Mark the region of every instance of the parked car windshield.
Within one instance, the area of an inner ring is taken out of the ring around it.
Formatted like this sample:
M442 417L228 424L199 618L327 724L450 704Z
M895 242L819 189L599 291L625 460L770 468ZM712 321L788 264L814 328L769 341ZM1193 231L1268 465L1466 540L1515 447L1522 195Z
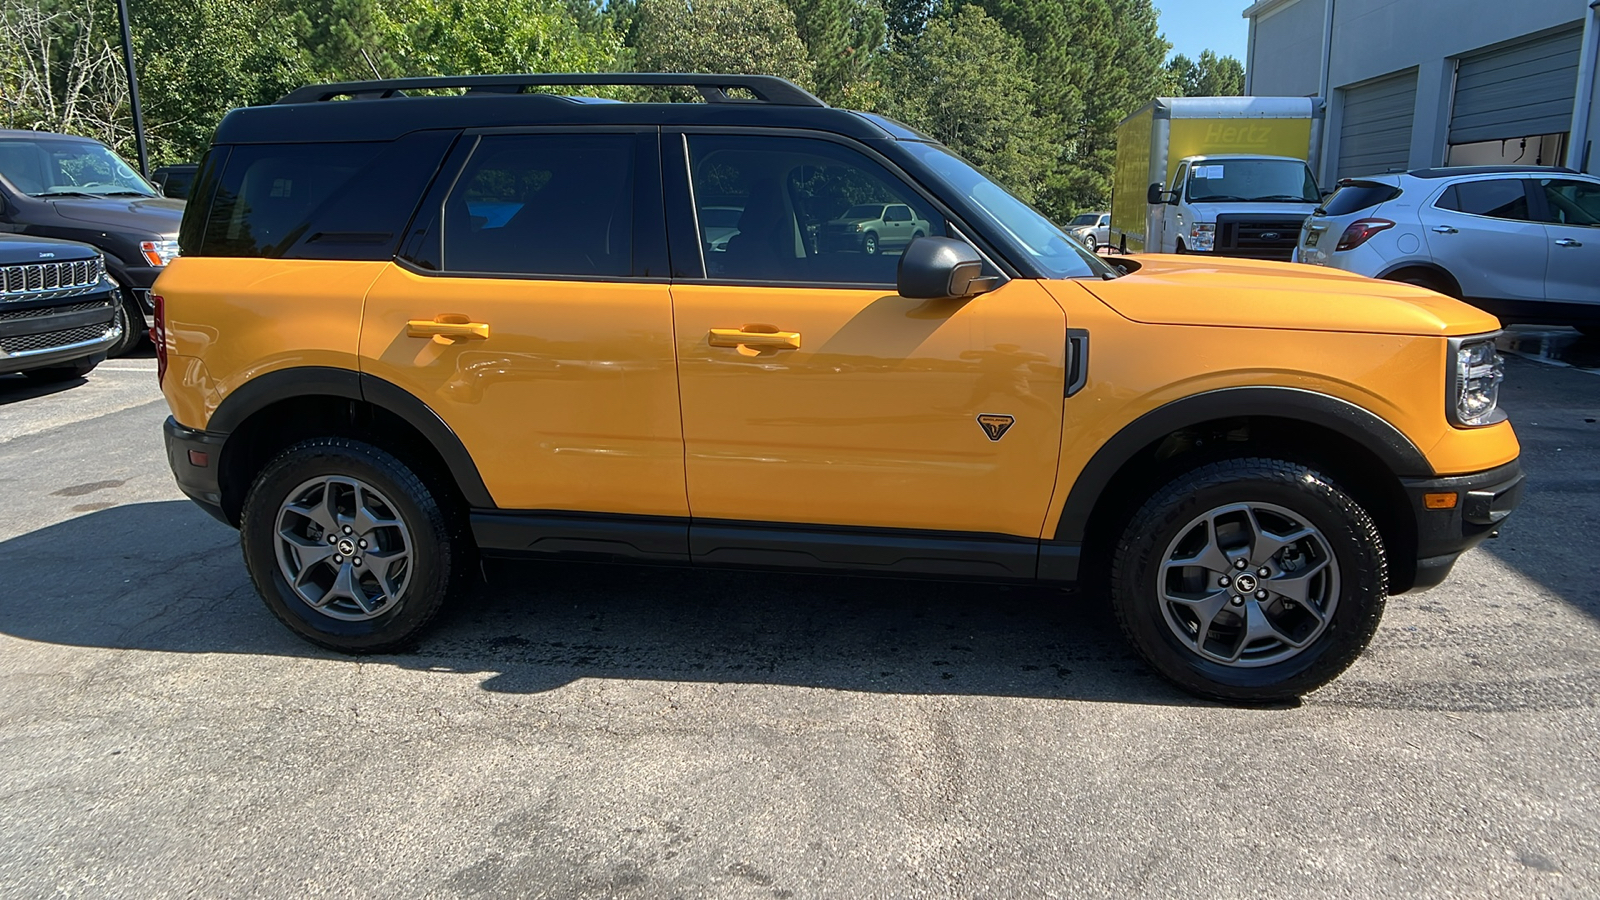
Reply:
M157 191L130 166L106 146L93 141L38 138L0 140L0 172L19 190L32 196L74 195L81 196L158 196Z
M990 224L1004 231L1033 261L1047 278L1114 277L1116 271L1066 236L1058 226L947 149L935 144L908 141L901 145L925 165L950 189L967 199Z
M1306 163L1296 160L1236 159L1197 162L1192 166L1187 184L1188 200L1192 202L1263 202L1318 203L1322 200L1314 178Z
M1096 225L1099 217L1097 213L1083 213L1073 218L1069 223L1069 227L1074 226L1083 226Z
M875 219L880 217L884 209L882 204L859 204L849 208L840 218L845 219Z

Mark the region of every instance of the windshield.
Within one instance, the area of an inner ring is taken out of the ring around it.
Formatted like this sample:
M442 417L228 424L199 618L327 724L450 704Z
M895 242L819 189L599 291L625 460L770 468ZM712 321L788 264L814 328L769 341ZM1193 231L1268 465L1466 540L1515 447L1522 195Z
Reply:
M840 218L845 219L875 219L880 217L883 211L883 206L878 204L862 204L853 206L846 211Z
M1009 193L969 164L939 145L916 142L902 142L903 147L931 169L944 184L968 200L988 222L1005 233L1019 249L1025 252L1047 278L1103 277L1116 274L1113 269L1067 236L1051 221Z
M157 196L156 190L122 159L104 145L92 141L42 138L0 141L0 173L19 190L32 196Z
M1297 160L1223 159L1197 162L1191 169L1187 186L1189 202L1268 202L1319 203L1321 199L1314 177L1305 163Z
M1097 224L1098 214L1092 213L1084 213L1075 217L1069 222L1069 226L1085 226Z

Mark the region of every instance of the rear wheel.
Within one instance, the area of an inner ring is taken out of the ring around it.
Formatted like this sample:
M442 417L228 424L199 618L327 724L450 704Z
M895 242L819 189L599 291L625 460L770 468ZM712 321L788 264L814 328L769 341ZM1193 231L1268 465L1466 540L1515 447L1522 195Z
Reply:
M1391 277L1391 280L1425 288L1449 296L1454 296L1454 292L1438 277L1425 272L1401 272Z
M1233 702L1268 702L1295 697L1331 681L1357 658L1377 628L1386 600L1386 568L1381 539L1370 516L1330 479L1311 468L1287 460L1252 458L1221 461L1200 467L1157 489L1131 520L1113 557L1112 602L1120 625L1132 644L1157 672L1182 689L1204 697Z
M290 628L312 643L347 653L372 653L398 649L411 643L445 605L467 559L466 537L453 527L447 503L398 458L367 444L343 438L318 438L285 449L264 468L247 495L241 521L241 543L250 576L269 609Z

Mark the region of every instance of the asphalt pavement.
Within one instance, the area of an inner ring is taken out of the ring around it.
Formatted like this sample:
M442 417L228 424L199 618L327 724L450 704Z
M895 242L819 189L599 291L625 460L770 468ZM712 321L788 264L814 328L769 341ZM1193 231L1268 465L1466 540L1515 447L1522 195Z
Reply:
M246 580L235 535L180 497L164 462L153 360L113 360L77 384L50 391L0 376L0 865L0 897L352 896L615 898L716 897L1597 897L1600 887L1600 374L1516 356L1503 397L1523 442L1531 492L1500 538L1467 555L1443 587L1394 599L1369 652L1337 682L1289 707L1246 710L1193 700L1148 674L1124 646L1098 598L998 586L592 565L502 566L413 654L349 660L300 642L269 615Z

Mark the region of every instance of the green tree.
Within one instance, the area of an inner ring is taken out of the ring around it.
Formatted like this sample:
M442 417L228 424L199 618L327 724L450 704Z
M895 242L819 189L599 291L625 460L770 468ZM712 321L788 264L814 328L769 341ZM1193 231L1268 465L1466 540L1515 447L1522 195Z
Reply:
M648 72L702 72L736 74L769 74L785 77L807 88L813 87L814 66L797 31L794 13L782 0L695 0L692 6L685 0L639 0L635 59L638 70Z
M878 57L888 41L884 7L876 0L787 0L795 15L798 35L805 45L814 67L815 88L820 97L830 102L841 102L850 96L857 83L872 77Z
M1196 63L1182 54L1175 55L1165 66L1170 87L1167 92L1180 96L1241 96L1244 89L1244 68L1240 61L1230 56L1218 57L1212 50L1204 50Z
M1057 130L1053 122L1040 114L1031 97L1030 63L1022 44L976 6L965 6L953 16L933 19L887 63L888 97L881 108L884 112L930 134L980 167L1024 200L1036 201L1047 191L1061 147L1052 141Z
M1125 116L1157 94L1167 81L1162 64L1170 45L1160 36L1152 0L982 0L980 5L1021 40L1033 60L1034 98L1043 112L1063 124L1059 143L1064 149L1040 204L1045 213L1060 218L1082 209L1102 206L1108 201L1115 151L1114 129Z
M445 75L545 72L611 71L616 65L621 42L609 28L583 28L561 0L381 0L375 25L386 65L381 65L383 76L440 74Z

